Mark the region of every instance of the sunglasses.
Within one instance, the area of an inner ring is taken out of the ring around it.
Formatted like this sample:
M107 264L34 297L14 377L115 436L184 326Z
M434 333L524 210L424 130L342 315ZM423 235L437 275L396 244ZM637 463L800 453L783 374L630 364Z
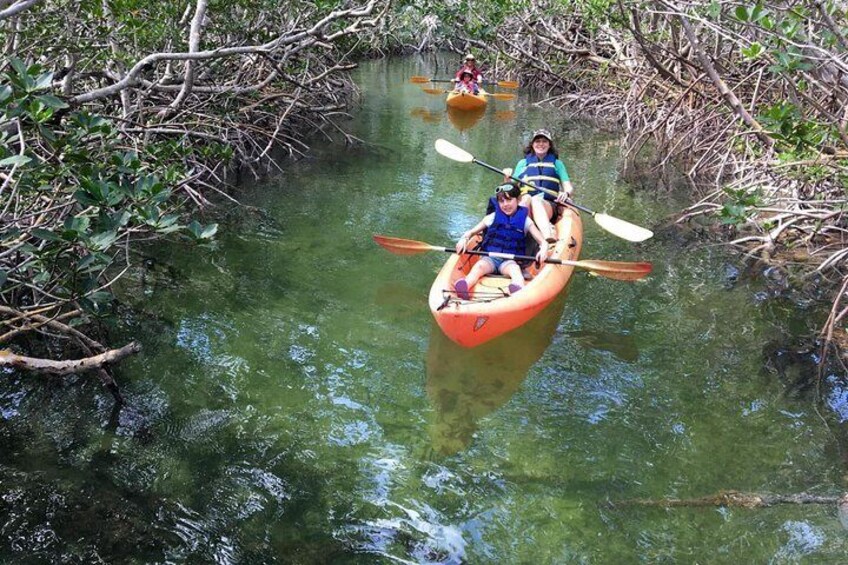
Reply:
M504 184L495 188L495 193L498 194L504 193L508 193L514 190L518 190L516 189L518 188L511 184Z

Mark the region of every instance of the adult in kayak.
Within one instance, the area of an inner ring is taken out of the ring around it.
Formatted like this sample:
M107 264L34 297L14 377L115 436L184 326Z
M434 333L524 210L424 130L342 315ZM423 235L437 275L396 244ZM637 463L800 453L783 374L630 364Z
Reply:
M483 79L482 73L476 65L475 57L470 53L465 56L464 63L456 73L454 81L458 83L461 79L462 72L467 72L471 73L473 82L482 83Z
M529 189L522 197L520 205L529 207L532 218L548 242L553 243L557 241L553 224L558 216L559 207L565 205L567 199L571 197L573 189L564 163L560 160L550 132L544 128L533 132L530 143L524 149L524 158L518 162L513 172L513 176L540 188L548 189L558 193L555 197L540 190Z
M496 188L497 207L493 213L487 215L476 225L464 233L456 245L457 254L464 253L471 237L487 228L487 232L480 246L482 251L510 254L525 254L525 234L529 234L541 245L535 259L540 263L547 257L548 245L541 233L529 216L529 209L519 205L520 188L513 183L506 183ZM470 298L469 289L475 285L481 277L496 272L508 276L511 282L508 288L511 295L517 292L525 285L521 268L515 260L496 257L484 256L476 263L465 277L456 281L454 288L459 298L466 300Z

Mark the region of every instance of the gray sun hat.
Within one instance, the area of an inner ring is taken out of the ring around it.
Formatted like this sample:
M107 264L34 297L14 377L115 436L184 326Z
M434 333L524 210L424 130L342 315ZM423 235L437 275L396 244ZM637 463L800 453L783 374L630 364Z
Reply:
M549 130L545 129L539 129L534 131L531 138L531 141L539 137L543 137L552 143L553 142L552 135Z

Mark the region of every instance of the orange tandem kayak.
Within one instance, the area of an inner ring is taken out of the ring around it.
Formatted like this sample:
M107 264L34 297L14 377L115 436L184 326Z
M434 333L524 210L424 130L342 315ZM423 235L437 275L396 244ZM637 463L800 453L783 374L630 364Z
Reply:
M438 274L430 290L429 305L434 318L447 337L463 347L475 347L525 324L545 308L567 285L574 270L573 266L545 264L539 269L533 264L526 270L532 278L525 283L525 287L514 295L508 295L509 278L493 274L482 278L470 291L470 300L461 300L454 290L454 281L466 276L480 256L452 254ZM556 224L558 242L552 247L549 257L573 261L578 259L582 244L582 222L578 212L567 206ZM477 245L481 241L477 235Z
M486 92L481 89L478 95L467 92L459 92L453 91L448 93L447 98L447 107L459 110L472 110L485 108L488 102Z

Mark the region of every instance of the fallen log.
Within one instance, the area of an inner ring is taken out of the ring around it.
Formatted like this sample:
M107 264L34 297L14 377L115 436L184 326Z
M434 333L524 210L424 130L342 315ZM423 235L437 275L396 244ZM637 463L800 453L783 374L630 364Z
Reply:
M66 375L99 369L107 364L117 362L130 355L137 353L141 350L141 345L137 342L133 341L121 348L109 350L97 355L75 360L57 361L47 359L28 357L15 354L8 350L0 350L0 367L10 367L33 372L57 375Z

